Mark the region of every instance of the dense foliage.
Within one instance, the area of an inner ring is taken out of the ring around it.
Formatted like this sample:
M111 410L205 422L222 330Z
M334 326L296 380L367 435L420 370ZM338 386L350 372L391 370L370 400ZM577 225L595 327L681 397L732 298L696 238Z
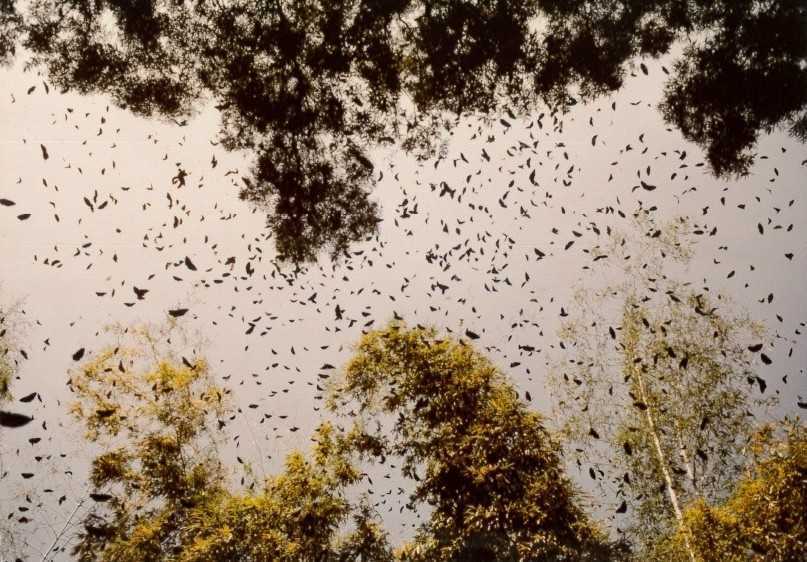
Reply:
M363 336L344 372L331 388L329 406L352 421L346 429L328 421L316 428L312 453L290 452L282 471L253 486L236 486L222 455L224 421L230 412L229 397L176 324L114 329L116 343L93 354L72 372L69 384L76 397L71 413L85 426L87 439L97 447L89 478L91 508L83 515L81 535L72 552L77 560L99 562L160 560L182 562L256 561L356 562L605 560L637 559L666 561L791 560L805 547L805 430L799 419L785 424L786 438L771 425L752 433L745 408L753 400L736 379L749 376L750 360L731 343L735 327L699 298L678 290L667 307L652 310L646 302L628 300L616 346L623 358L620 375L632 405L621 404L622 392L603 392L613 409L591 402L568 419L568 437L580 441L580 419L612 418L609 425L585 425L592 450L606 450L595 440L606 439L614 467L625 471L616 494L630 499L635 528L631 543L613 541L594 523L566 474L559 440L545 429L545 418L527 408L502 372L466 342L441 336L433 329L395 323ZM374 507L359 492L364 477L362 461L398 466L411 485L408 508L428 514L412 539L393 550ZM571 374L581 391L596 380L583 381Z
M660 112L690 140L702 146L716 174L744 173L750 164L757 134L787 125L795 136L805 139L807 91L807 11L803 0L646 1L588 0L446 0L423 2L416 0L321 2L173 0L34 0L29 3L1 0L0 5L0 59L9 57L21 42L59 87L85 93L102 92L138 114L177 118L190 115L202 100L213 100L221 114L221 141L226 148L248 150L255 154L252 174L241 178L241 196L267 210L280 255L298 261L313 259L324 246L337 254L375 230L379 209L368 197L374 180L369 151L378 144L395 143L420 155L434 155L459 116L473 114L488 118L529 113L547 103L554 111L619 89L638 57L658 57L680 47L681 52L670 69Z
M360 474L341 452L332 427L326 424L318 428L313 458L308 459L297 451L287 457L284 472L267 479L259 493L220 494L212 501L192 510L188 523L182 530L183 549L177 560L199 562L227 560L238 561L295 562L301 560L328 562L383 562L393 559L386 541L386 534L375 519L374 512L365 504L352 505L345 494L346 487L359 481ZM340 529L347 524L349 532L340 535Z
M326 422L317 429L313 454L291 453L281 474L268 477L261 487L240 490L230 486L218 450L216 420L227 411L227 394L214 383L203 359L177 358L161 341L171 342L173 328L157 333L154 328L123 329L121 343L104 350L83 364L71 378L71 386L78 399L72 411L87 428L87 437L103 450L94 460L90 477L94 507L84 518L82 538L73 551L80 561L168 560L202 562L222 560L279 561L385 561L394 559L384 531L368 503L349 490L363 480L357 462L361 458L384 462L386 457L402 457L404 474L416 483L410 505L429 504L432 513L413 541L402 545L394 556L400 560L608 560L615 550L579 506L578 496L562 470L556 442L545 430L540 416L526 409L502 374L466 343L438 338L434 330L408 328L397 324L365 336L331 399L335 408L357 402L362 413L347 433ZM369 426L381 427L388 413L396 420L391 434L368 431Z
M102 452L93 460L90 481L95 490L92 498L96 505L83 522L84 532L74 551L79 560L117 560L169 559L181 549L180 535L194 507L223 492L222 484L223 468L215 453L215 443L210 433L218 413L223 411L224 393L214 383L203 360L172 357L161 342L167 333L155 333L150 328L125 329L123 343L101 351L71 375L70 385L77 398L71 412L86 426L88 439L102 447Z
M337 410L358 406L360 415L348 437L357 453L382 462L388 457L401 457L403 475L415 482L410 502L416 508L423 503L431 507L431 514L413 542L404 546L401 559L426 561L592 559L606 556L609 546L580 507L575 490L563 472L556 441L545 430L542 417L526 408L502 373L468 344L439 336L434 330L393 324L386 329L369 333L361 340L332 401Z
M730 496L723 502L713 506L702 500L695 501L684 510L684 518L698 560L705 562L726 562L755 561L782 562L801 559L807 550L807 515L804 508L807 503L807 435L803 424L799 419L787 422L781 427L766 426L758 432L750 447L753 461L747 472L739 479ZM654 560L674 561L687 559L683 549L683 537L680 531L659 542L653 555Z
M270 478L257 490L233 490L219 452L218 420L227 410L226 393L217 385L202 358L177 357L168 346L177 335L175 328L143 327L121 331L122 343L101 351L72 375L70 384L77 397L72 413L86 426L88 439L103 448L93 461L90 481L95 490L90 496L95 505L83 520L83 532L73 552L79 561L139 562L147 560L202 562L227 560L260 561L315 561L386 560L389 556L384 535L365 506L349 504L344 490L360 477L341 450L330 426L320 426L311 460L298 451L289 454L284 472ZM339 537L340 528L352 518L354 530L347 535Z

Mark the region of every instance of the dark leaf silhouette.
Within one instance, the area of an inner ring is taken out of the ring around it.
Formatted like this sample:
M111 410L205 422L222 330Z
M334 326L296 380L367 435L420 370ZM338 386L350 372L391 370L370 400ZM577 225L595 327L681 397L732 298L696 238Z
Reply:
M58 87L83 93L104 93L135 113L173 118L190 115L201 99L213 99L221 114L221 141L224 148L248 150L255 154L253 173L244 179L241 197L265 209L281 256L296 262L314 259L324 247L338 256L352 243L376 232L378 209L369 197L374 180L368 153L374 146L392 141L421 157L436 154L456 120L448 115L480 114L516 117L546 103L559 110L619 89L636 58L660 57L678 42L684 49L670 71L661 110L666 120L704 148L713 170L720 175L746 171L758 133L786 125L797 138L807 138L807 70L803 63L807 49L807 18L803 0L780 0L761 10L752 0L663 2L599 0L482 2L477 0L304 2L287 5L237 1L225 3L196 1L180 3L33 0L20 17L14 0L0 1L0 59L9 57L22 41ZM642 74L653 70L640 61Z
M15 428L24 426L31 422L33 418L28 416L12 412L9 412L0 410L0 427Z

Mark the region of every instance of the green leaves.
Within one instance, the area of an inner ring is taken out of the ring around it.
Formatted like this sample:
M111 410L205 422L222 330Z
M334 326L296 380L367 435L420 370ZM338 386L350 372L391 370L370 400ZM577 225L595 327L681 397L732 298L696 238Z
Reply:
M211 428L228 407L202 359L163 348L160 343L171 339L153 329L123 330L130 343L97 352L72 375L71 386L77 397L73 412L88 428L88 438L103 449L92 463L93 502L74 552L79 560L139 562L149 559L183 562L243 561L404 562L515 561L552 559L609 560L622 555L586 515L561 463L560 445L545 428L543 417L527 408L503 373L465 342L442 337L434 330L395 323L364 335L342 376L334 380L328 405L338 414L351 413L352 423L346 430L327 422L318 427L310 453L295 451L287 456L283 469L252 490L229 488ZM686 506L682 525L691 526L696 548L701 548L697 525L735 524L707 503L697 504L720 481L733 449L725 440L728 431L736 432L743 395L733 393L734 375L723 362L736 360L726 349L748 354L746 341L730 347L734 327L716 314L702 315L689 309L710 304L676 286L680 298L662 310L632 299L626 303L616 342L608 332L601 335L624 357L616 375L626 387L617 397L633 397L624 410L606 412L616 420L613 426L584 429L589 439L614 441L618 467L630 474L615 513L647 523L650 531L663 531L664 541L643 541L643 556L674 552L680 536L665 514L667 498L658 471L671 472L671 485ZM384 530L366 498L355 499L354 487L363 481L359 460L385 462L390 457L411 482L410 507L430 506L429 516L412 538L393 555ZM688 461L695 468L702 497L689 492ZM722 338L717 359L708 347L714 337ZM592 472L600 482L606 479L605 465ZM771 488L742 484L744 491ZM690 357L686 370L679 367L682 356ZM765 501L784 501L781 496L765 495ZM581 378L581 389L595 381ZM762 509L757 498L749 511Z
M209 429L224 410L221 389L214 384L204 361L182 362L163 343L181 337L176 326L166 328L144 326L116 330L122 344L102 350L80 365L70 378L70 387L76 397L71 413L87 428L87 438L101 447L102 452L93 460L90 479L95 488L94 497L107 498L96 502L84 522L84 531L73 552L81 560L141 560L148 552L155 558L169 560L173 554L169 539L179 533L187 519L189 509L205 498L222 494L222 468L214 453L215 442Z

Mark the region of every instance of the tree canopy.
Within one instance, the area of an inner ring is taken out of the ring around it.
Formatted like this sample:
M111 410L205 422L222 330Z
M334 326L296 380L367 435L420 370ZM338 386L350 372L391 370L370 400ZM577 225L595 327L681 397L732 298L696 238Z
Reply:
M191 115L205 100L213 101L221 114L221 142L226 148L248 150L254 154L252 174L242 176L241 197L266 210L280 256L296 261L312 260L323 247L336 254L375 231L380 212L369 196L375 179L369 151L378 144L394 143L421 156L436 154L458 116L473 114L487 117L525 114L546 103L556 111L619 89L638 58L661 56L680 44L682 50L671 67L660 112L689 139L703 147L715 174L744 173L753 158L752 150L759 133L786 125L798 138L805 139L807 91L807 11L803 0L644 1L588 0L563 1L457 0L376 0L276 2L188 0L34 0L25 4L3 0L0 4L0 59L9 59L20 43L33 54L33 64L45 67L52 82L65 89L106 94L138 114L174 118Z
M646 527L636 548L608 537L584 509L584 500L566 475L561 443L545 427L545 418L525 406L505 375L466 341L443 337L433 328L409 328L399 321L363 336L342 375L331 384L328 405L339 418L316 427L311 453L291 451L281 471L251 486L236 486L221 450L231 394L217 384L207 364L176 325L115 328L116 343L93 353L71 373L69 384L76 397L71 410L98 451L91 464L89 502L72 555L85 562L167 561L336 562L526 562L552 560L609 561L636 555L645 561L790 560L804 548L804 429L798 420L782 426L788 433L769 425L743 441L743 451L730 433L744 434L746 396L732 380L741 352L719 353L731 348L728 324L712 308L689 316L674 306L669 321L630 300L626 305L619 346L625 356L622 369L633 408L621 407L621 391L606 394L623 412L593 408L591 414L613 417L612 427L597 427L620 449L612 463L627 471L619 495L631 497L638 524ZM428 514L412 538L393 550L377 511L361 491L363 461L386 464L394 458L411 487L408 508ZM671 301L685 307L705 305L694 298ZM714 353L702 345L711 338L722 338ZM676 516L665 514L667 501L674 503ZM670 382L670 369L681 382Z
M214 500L192 510L188 523L182 531L181 538L184 547L177 560L199 562L226 560L240 561L291 562L303 560L327 562L386 562L392 560L392 553L387 543L386 534L376 519L375 512L365 503L353 503L346 495L347 487L360 480L360 474L340 449L338 435L332 425L324 424L317 429L313 454L311 460L298 451L287 456L284 472L268 478L258 493L219 494ZM347 526L348 532L340 533Z
M648 235L636 237L645 247L634 254L635 244L623 246L621 235L613 231L610 248L624 262L627 255L635 265L627 266L619 284L596 291L580 291L575 313L560 331L565 351L553 377L552 386L558 397L559 421L579 464L589 463L589 475L617 499L616 514L630 513L622 528L635 545L640 560L659 537L677 528L684 543L688 538L682 506L698 500L711 504L721 501L747 462L742 450L754 429L753 416L770 403L764 394L768 383L756 374L757 360L770 361L764 351L764 330L746 316L734 312L726 296L714 295L665 276L671 262L689 260L688 222L682 219L660 227L639 218L639 227L649 227ZM698 560L690 548L690 560Z
M361 456L383 462L388 457L402 458L402 473L415 484L409 504L431 506L431 515L413 540L402 547L402 560L458 561L481 560L594 560L607 557L609 544L580 507L578 495L563 471L557 443L544 428L542 416L527 409L502 373L467 343L439 336L435 330L394 324L385 329L371 332L362 338L341 382L335 388L331 406L342 412L358 407L359 416L347 438Z
M95 505L83 522L83 533L73 552L79 560L114 560L171 559L180 545L179 536L192 508L223 492L223 468L217 456L214 434L216 416L224 411L224 393L213 381L202 358L181 359L167 355L161 339L171 336L169 331L146 327L122 330L122 343L103 350L72 374L69 384L77 398L72 408L73 415L86 426L88 439L104 449L92 462L90 481L95 490L90 496Z
M312 458L300 452L289 453L282 473L268 477L258 489L238 490L228 484L230 477L219 451L222 423L218 422L228 411L227 393L215 383L204 358L176 356L178 329L147 326L119 330L121 342L100 352L74 372L69 383L77 398L71 411L87 428L87 438L101 447L101 453L93 459L90 477L92 508L84 518L82 535L72 551L79 561L116 562L154 560L185 562L239 561L274 562L307 560L324 562L385 561L391 556L385 537L367 504L349 502L345 490L360 478L330 424L323 424L317 431ZM347 533L340 532L348 522L352 529Z

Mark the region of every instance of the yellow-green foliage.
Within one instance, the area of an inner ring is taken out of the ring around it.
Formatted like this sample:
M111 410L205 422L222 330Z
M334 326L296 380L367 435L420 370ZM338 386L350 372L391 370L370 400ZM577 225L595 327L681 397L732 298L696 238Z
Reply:
M16 311L0 304L0 403L11 398L10 388L15 369L12 356L14 352L13 337L14 334L10 331L17 326L12 326L13 321L16 320Z
M166 344L171 342L172 330L145 327L118 331L121 343L103 350L72 374L69 384L76 397L71 413L87 427L87 438L103 449L92 464L91 483L102 496L84 522L84 532L74 551L80 560L105 560L120 562L166 559L177 545L176 540L190 508L222 493L222 471L210 432L216 417L224 412L224 393L213 382L204 360L174 357Z
M434 511L412 544L404 546L399 554L406 560L532 560L553 556L582 558L600 538L575 502L575 493L559 465L558 446L545 430L540 415L528 411L504 376L486 359L465 343L439 337L434 330L392 324L386 329L364 335L342 381L336 386L330 406L339 410L357 406L363 418L355 424L348 438L356 452L376 459L395 454L403 459L403 474L417 481L411 500L413 504L428 503ZM394 427L371 431L367 428L386 416Z
M284 471L269 478L257 492L235 492L228 487L213 435L216 419L226 412L225 392L213 383L204 359L176 358L164 342L170 343L170 334L150 328L121 331L127 344L104 349L72 375L70 384L77 397L72 412L87 428L87 437L103 449L92 463L91 482L104 496L96 496L96 508L84 519L84 530L74 551L80 561L117 562L204 562L243 561L256 562L343 561L382 562L390 559L385 536L367 506L355 506L347 501L345 489L359 479L359 473L352 465L343 441L333 427L325 423L317 431L315 448L310 459L296 451L288 456ZM342 536L339 530L353 518L352 532Z
M732 495L720 505L711 506L700 499L687 507L684 513L685 522L691 533L691 541L699 562L786 562L803 560L807 550L807 430L796 422L787 428L787 438L776 441L771 430L761 432L754 445L756 459L748 474L739 480ZM679 532L659 543L656 556L658 560L688 560L683 548L683 535Z
M389 559L386 537L367 509L354 512L344 493L346 486L358 480L359 474L339 452L332 427L326 423L317 430L317 441L312 460L307 460L301 453L292 453L287 458L284 472L268 479L263 490L255 495L221 495L213 502L194 510L183 533L184 551L176 559L185 562L207 562L226 560L273 561L282 562L347 560L380 561ZM353 512L355 530L345 537L338 537L339 528L346 523Z

